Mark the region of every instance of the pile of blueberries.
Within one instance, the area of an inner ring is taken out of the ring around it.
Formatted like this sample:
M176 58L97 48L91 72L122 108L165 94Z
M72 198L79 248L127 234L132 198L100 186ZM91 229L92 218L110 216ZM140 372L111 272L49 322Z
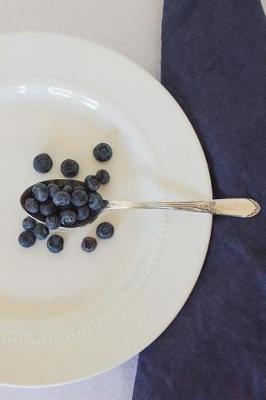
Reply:
M25 210L35 218L29 216L24 219L22 225L24 230L19 236L18 240L20 245L26 248L33 246L37 239L42 240L46 239L49 235L51 230L55 230L61 227L71 227L82 226L95 220L107 203L97 191L101 186L110 182L110 175L105 169L101 169L94 175L88 175L83 183L72 179L78 175L79 171L79 165L75 160L67 159L61 165L61 172L67 180L56 180L47 182L37 183L26 195L24 204ZM51 158L47 153L43 153L35 157L33 164L35 170L40 173L48 173L54 164ZM100 143L93 149L93 155L98 161L103 162L110 160L112 156L112 148L107 143ZM47 247L52 253L57 253L63 250L64 246L64 240L59 234L52 234L47 241ZM114 228L112 224L108 222L104 222L99 224L96 230L97 236L102 239L107 239L112 237L114 233ZM97 245L97 240L92 237L85 237L82 242L81 247L84 251L89 252L94 251ZM36 219L45 222L43 223L36 222Z

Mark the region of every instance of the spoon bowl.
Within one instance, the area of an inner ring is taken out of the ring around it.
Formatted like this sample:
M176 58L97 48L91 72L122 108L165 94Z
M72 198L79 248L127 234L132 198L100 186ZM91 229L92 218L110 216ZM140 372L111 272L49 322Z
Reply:
M39 212L35 214L29 213L25 208L25 203L28 198L32 197L32 190L35 185L36 184L32 185L24 191L20 198L20 203L22 207L28 215L29 215L35 220L42 223L45 223L46 217L44 216ZM64 186L69 184L75 187L80 186L85 184L81 181L70 179L54 179L52 180L48 180L40 182L47 185L51 184L49 183L54 183L58 185L61 190ZM82 221L78 221L72 226L68 226L66 227L60 224L60 228L63 228L70 229L82 227L92 223L96 220L99 214L99 212L94 211L90 209L90 214L88 218ZM71 205L70 207L66 207L71 210Z

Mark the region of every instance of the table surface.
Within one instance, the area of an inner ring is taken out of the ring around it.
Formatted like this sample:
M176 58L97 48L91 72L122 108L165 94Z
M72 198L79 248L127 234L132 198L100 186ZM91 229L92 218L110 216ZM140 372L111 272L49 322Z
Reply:
M27 30L40 30L77 35L99 43L111 48L125 55L140 65L159 80L160 74L160 54L161 44L160 40L163 0L45 0L0 0L0 32L5 32ZM137 356L126 363L112 370L97 377L71 384L48 388L31 389L4 387L0 387L0 400L7 400L131 400L137 363ZM266 0L261 0L265 10L266 8Z

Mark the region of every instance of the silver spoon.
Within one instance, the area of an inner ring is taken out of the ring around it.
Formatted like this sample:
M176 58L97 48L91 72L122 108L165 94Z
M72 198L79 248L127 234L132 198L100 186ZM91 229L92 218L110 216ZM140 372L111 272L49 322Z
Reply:
M246 198L230 198L226 199L220 199L199 201L165 202L144 202L122 201L106 201L103 210L108 209L159 209L178 210L211 214L214 215L218 215L248 218L257 215L260 211L261 207L255 200ZM24 210L32 217L36 220L41 222L45 222L45 217L39 213L35 214L30 214L25 208L25 200L32 195L33 184L23 193L20 199L20 202ZM44 184L55 183L59 185L60 187L67 184L74 184L75 186L82 185L83 182L75 180L57 179L59 180L53 180L43 181ZM74 225L67 228L74 228L84 226L95 221L99 213L91 211L90 216L84 221L79 221Z

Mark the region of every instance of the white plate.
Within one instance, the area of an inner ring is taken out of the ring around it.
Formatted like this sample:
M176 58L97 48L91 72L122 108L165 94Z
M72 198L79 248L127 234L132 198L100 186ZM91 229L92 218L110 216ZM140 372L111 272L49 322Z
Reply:
M19 205L19 196L26 187L40 180L60 177L59 165L66 157L77 159L81 167L80 179L102 167L92 157L92 149L98 142L105 141L113 145L114 157L106 165L112 176L112 182L102 190L104 197L112 199L141 200L187 200L211 198L211 183L205 158L197 138L190 124L178 105L159 83L144 71L125 58L111 51L80 39L49 33L4 34L0 38L0 105L1 139L0 153L1 199L0 218L1 222L0 241L1 245L0 286L0 383L20 385L41 385L61 383L97 374L126 360L140 351L160 335L176 315L192 290L201 269L208 246L211 228L211 216L205 215L157 211L108 211L99 219L113 222L116 234L110 241L100 241L97 250L92 254L85 254L80 249L81 239L88 234L95 235L95 225L65 233L65 251L57 255L49 254L45 242L38 242L34 248L27 250L19 247L17 240L25 214ZM33 171L32 164L33 157L40 152L48 152L54 160L53 170L44 177Z

